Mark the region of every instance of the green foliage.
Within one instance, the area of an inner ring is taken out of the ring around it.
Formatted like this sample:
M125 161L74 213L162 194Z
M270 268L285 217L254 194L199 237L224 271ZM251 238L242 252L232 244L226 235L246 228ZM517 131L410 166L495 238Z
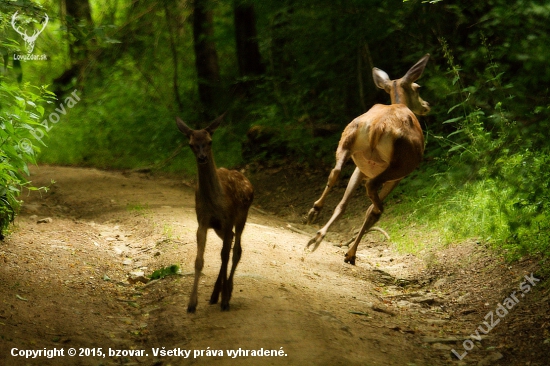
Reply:
M184 147L176 159L166 159L187 139L175 128L175 116L179 115L192 126L203 127L209 122L200 117L201 108L196 92L192 38L180 36L192 33L189 22L181 22L182 29L171 29L161 4L134 4L130 2L121 2L118 7L104 6L92 1L95 29L82 29L82 41L100 57L85 70L81 100L52 130L47 143L49 148L44 150L38 160L45 163L92 166L104 168L132 168L155 167L195 174L195 160L190 150ZM234 125L230 116L214 136L216 161L221 166L234 166L242 164L240 148L247 125ZM70 61L66 49L59 47L66 42L61 31L47 36L41 44L51 55L53 67L44 62L26 63L25 75L27 79L35 81L47 74L50 78L63 72L63 65ZM216 24L223 32L216 37L227 46L221 48L224 59L234 58L232 45L227 38L233 38L232 29L226 30L231 6L223 6L223 21ZM175 75L171 58L170 43L172 35L178 42L178 87L176 92L173 84ZM78 36L78 20L70 20L62 29L69 27L71 40ZM236 73L230 62L225 62L221 72ZM191 10L182 7L178 17L187 18ZM175 92L179 93L182 104L177 103ZM49 26L46 31L54 29Z
M447 109L448 116L437 133L432 132L428 150L438 173L430 172L420 178L429 188L418 191L417 201L408 202L415 206L415 216L419 215L421 224L438 233L438 239L446 243L472 237L492 243L513 258L526 254L550 254L550 240L546 234L550 228L550 218L548 214L548 199L550 195L550 175L546 169L550 154L546 138L537 130L547 128L548 120L528 121L520 113L525 106L517 106L518 99L515 84L505 83L506 73L500 71L500 66L494 61L493 50L488 44L484 33L480 32L480 50L488 64L484 72L474 80L474 84L467 86L463 77L464 69L457 65L451 50L444 39L439 40L448 64L448 83L438 88L446 91L447 98L456 102ZM435 178L435 184L428 184L426 180ZM445 79L439 79L439 83L445 84ZM540 111L546 107L534 107ZM414 219L406 221L410 224Z
M6 229L17 213L20 205L18 198L21 191L21 187L26 185L28 189L35 189L29 183L26 177L29 173L27 164L36 162L36 154L40 152L40 145L44 145L41 139L44 135L40 124L45 110L43 104L55 99L51 92L47 91L44 87L40 88L34 87L26 83L20 86L0 76L0 201L0 233Z
M153 280L158 279L162 279L170 275L174 275L178 273L179 271L179 266L177 265L170 265L172 266L164 267L162 268L154 271L149 277Z
M249 1L255 8L257 37L266 72L257 76L239 77L235 47L235 33L232 2L212 2L216 50L220 67L220 86L224 90L211 110L205 110L198 97L192 23L192 8L188 2L92 1L93 26L74 19L65 20L52 17L36 48L48 53L49 62L14 63L5 57L21 47L21 38L14 33L5 14L0 18L0 51L8 77L39 85L48 83L72 66L69 42L79 40L79 46L87 48L85 67L67 83L70 89L77 83L82 89L81 101L50 132L50 138L38 159L42 162L114 168L153 167L195 175L196 160L173 122L177 114L195 129L207 125L209 116L228 110L227 118L214 135L214 154L218 166L234 167L254 161L269 164L296 161L306 166L331 165L341 132L350 121L377 103L388 103L390 96L374 87L370 71L375 66L384 70L396 79L419 57L428 52L433 55L421 81L423 98L433 104L431 115L420 120L426 133L426 162L397 188L400 205L388 204L388 212L400 218L395 226L423 236L422 227L434 233L431 242L452 242L471 237L490 242L516 256L528 252L549 252L549 239L543 234L548 228L549 174L547 170L550 146L546 134L550 127L550 80L549 5L540 1L507 0L467 3L433 0ZM19 116L29 112L30 105L20 106L15 96L1 101L3 110ZM30 7L27 22L35 22L44 9ZM17 147L30 131L10 140L16 154L21 154ZM59 13L56 3L45 3L49 14ZM1 11L10 14L12 2L0 2Z
M505 74L495 62L483 31L480 36L488 66L483 79L473 86L465 87L457 83L461 100L458 104L450 108L447 113L451 114L456 110L460 110L459 115L444 122L454 124L456 129L446 137L454 137L453 146L447 146L450 155L448 160L453 171L466 172L479 196L489 191L491 199L485 201L477 210L493 220L487 223L495 244L508 250L514 256L532 252L543 252L550 253L550 241L544 233L548 230L549 217L545 213L547 198L550 193L549 186L550 176L546 171L544 164L548 161L548 148L539 149L546 143L540 133L532 133L535 128L527 128L527 121L520 121L521 116L516 109L515 89L511 84L505 85L502 80ZM460 76L447 49L446 53L455 81ZM548 123L540 120L539 128ZM488 230L477 231L481 236ZM475 217L474 210L469 215ZM458 178L464 181L465 176Z

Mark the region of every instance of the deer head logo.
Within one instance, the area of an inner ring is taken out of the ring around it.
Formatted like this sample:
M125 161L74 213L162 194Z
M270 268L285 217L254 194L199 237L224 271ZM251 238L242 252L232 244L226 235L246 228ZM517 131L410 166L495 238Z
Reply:
M28 54L32 53L37 38L40 34L45 28L48 22L49 18L47 14L45 14L45 19L42 26L42 29L38 30L35 30L31 36L27 35L25 31L21 31L15 24L18 12L16 11L13 16L11 23L14 30L22 36L24 41L25 41L26 47Z

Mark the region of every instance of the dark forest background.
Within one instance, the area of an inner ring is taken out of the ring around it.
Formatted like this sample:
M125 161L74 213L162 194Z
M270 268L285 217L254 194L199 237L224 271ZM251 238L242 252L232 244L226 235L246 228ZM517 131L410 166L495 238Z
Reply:
M415 224L449 243L472 237L491 243L514 258L525 253L549 253L550 144L549 139L550 32L550 5L547 1L501 0L475 1L329 0L241 0L225 1L203 0L44 0L0 0L0 226L6 228L19 207L18 194L27 181L27 164L36 162L121 169L140 168L194 174L195 164L184 137L175 128L175 115L198 128L227 110L226 120L215 137L216 160L219 166L238 167L285 165L305 170L331 166L342 129L353 119L377 103L389 103L389 96L374 86L370 70L376 66L397 79L426 52L432 55L422 79L422 97L432 105L432 114L421 119L427 142L425 160L421 167L397 189L401 203L391 212L400 230ZM16 26L29 35L43 27L47 13L49 22L37 39L32 55L45 55L47 60L20 61L16 56L28 54L27 45L11 24L16 11ZM51 116L62 103L68 111L54 123ZM75 89L80 99L71 109L66 107Z

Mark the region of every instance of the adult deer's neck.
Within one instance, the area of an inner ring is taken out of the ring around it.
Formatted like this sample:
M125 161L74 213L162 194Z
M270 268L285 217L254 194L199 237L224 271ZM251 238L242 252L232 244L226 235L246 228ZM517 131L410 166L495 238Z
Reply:
M217 169L212 155L210 155L207 163L203 164L197 164L198 168L198 185L197 192L202 201L210 203L216 203L221 198L223 193L222 189L217 173Z

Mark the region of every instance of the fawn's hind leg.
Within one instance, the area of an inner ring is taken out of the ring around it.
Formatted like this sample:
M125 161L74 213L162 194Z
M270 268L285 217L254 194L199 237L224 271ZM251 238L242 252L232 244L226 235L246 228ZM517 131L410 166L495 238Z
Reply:
M225 232L223 239L223 244L221 254L221 262L222 260L220 271L213 290L210 301L210 304L216 304L218 301L220 291L222 295L222 302L221 307L223 311L229 310L229 299L227 299L227 271L231 247L234 235L232 231L229 230Z

